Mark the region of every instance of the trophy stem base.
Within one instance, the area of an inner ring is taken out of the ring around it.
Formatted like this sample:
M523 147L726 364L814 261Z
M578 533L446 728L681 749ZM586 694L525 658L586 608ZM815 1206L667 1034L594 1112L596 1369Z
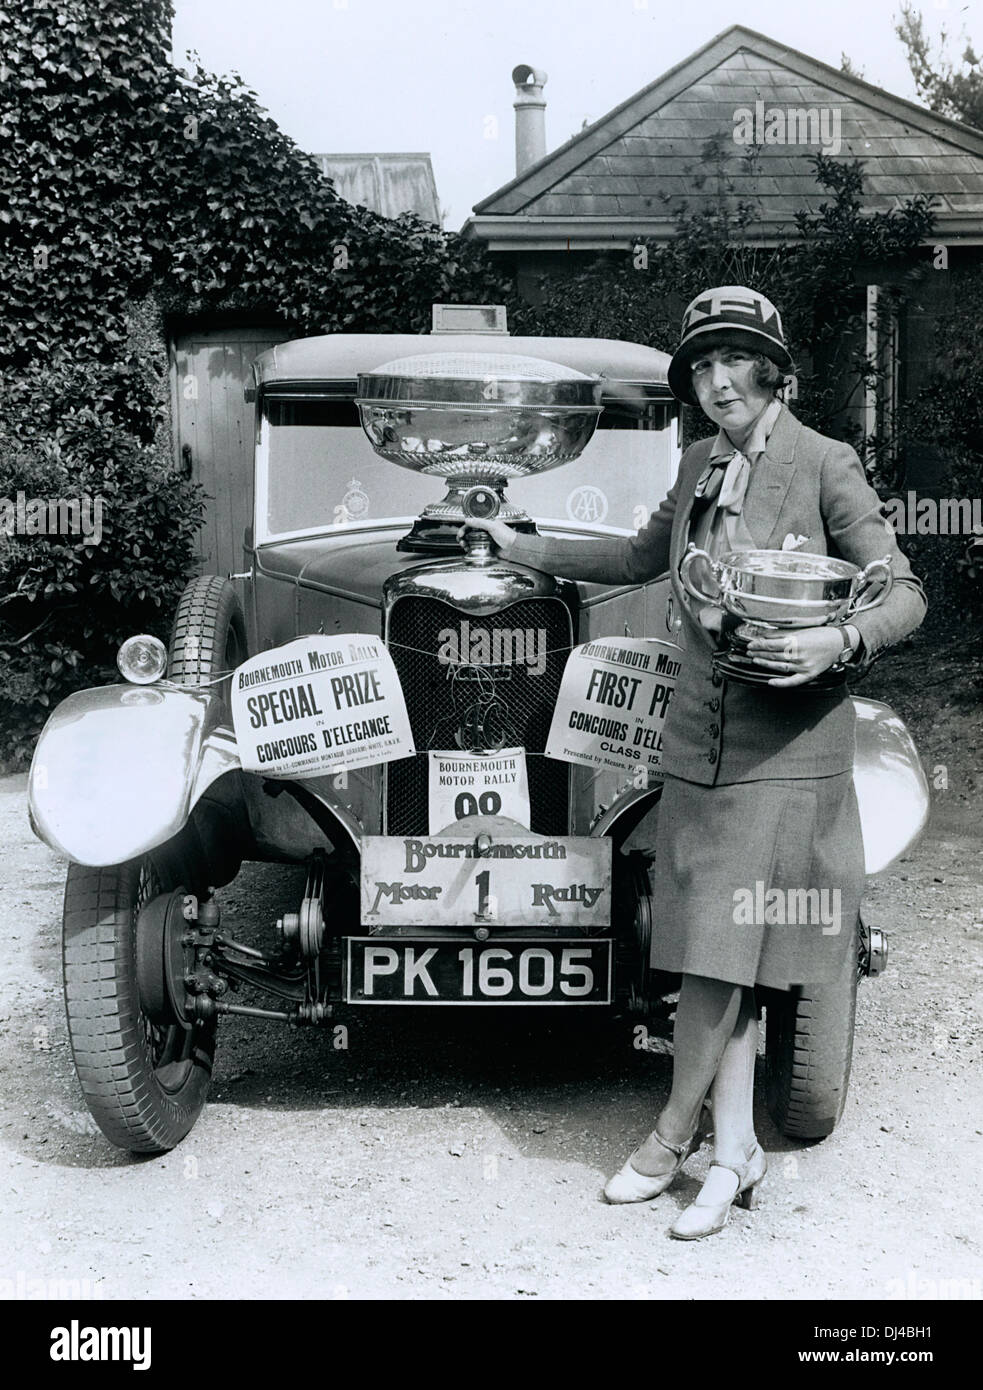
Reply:
M452 554L459 556L463 554L458 535L461 527L468 524L467 518L451 519L428 518L422 515L414 524L410 531L399 540L396 547L397 551L404 552ZM539 535L535 523L530 520L511 521L502 517L513 530L524 534Z

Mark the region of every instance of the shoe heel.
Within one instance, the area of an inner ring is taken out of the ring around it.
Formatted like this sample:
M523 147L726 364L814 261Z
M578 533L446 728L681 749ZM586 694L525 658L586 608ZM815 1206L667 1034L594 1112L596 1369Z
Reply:
M756 1182L744 1190L736 1199L736 1204L746 1210L753 1210L757 1208L758 1204L758 1185Z

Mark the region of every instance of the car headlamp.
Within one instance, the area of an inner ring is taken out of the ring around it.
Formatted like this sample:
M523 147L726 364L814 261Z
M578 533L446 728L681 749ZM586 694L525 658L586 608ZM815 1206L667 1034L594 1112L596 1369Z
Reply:
M128 638L120 647L117 656L117 666L124 679L135 684L148 684L158 680L164 675L167 665L167 651L163 643L154 636L143 634Z

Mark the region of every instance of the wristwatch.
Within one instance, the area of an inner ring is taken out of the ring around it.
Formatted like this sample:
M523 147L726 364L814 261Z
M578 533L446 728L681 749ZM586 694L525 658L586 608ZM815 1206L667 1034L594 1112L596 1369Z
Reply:
M862 639L856 627L851 624L845 624L841 629L843 640L843 648L838 659L838 665L851 661L857 653L862 643Z

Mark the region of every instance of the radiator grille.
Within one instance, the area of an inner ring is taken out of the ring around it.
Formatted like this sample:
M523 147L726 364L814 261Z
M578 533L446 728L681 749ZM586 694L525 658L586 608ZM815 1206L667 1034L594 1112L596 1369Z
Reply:
M390 835L425 835L428 831L428 749L455 749L454 732L460 727L461 695L459 682L456 702L449 666L437 660L440 631L451 628L457 634L463 621L492 633L503 628L545 632L546 670L536 675L524 664L477 668L483 678L493 680L504 737L502 746L522 746L526 749L532 831L541 834L567 834L570 765L542 756L572 639L569 611L559 599L523 600L491 615L473 616L437 599L409 596L396 600L390 616L388 643L404 691L417 754L387 765L387 830Z

